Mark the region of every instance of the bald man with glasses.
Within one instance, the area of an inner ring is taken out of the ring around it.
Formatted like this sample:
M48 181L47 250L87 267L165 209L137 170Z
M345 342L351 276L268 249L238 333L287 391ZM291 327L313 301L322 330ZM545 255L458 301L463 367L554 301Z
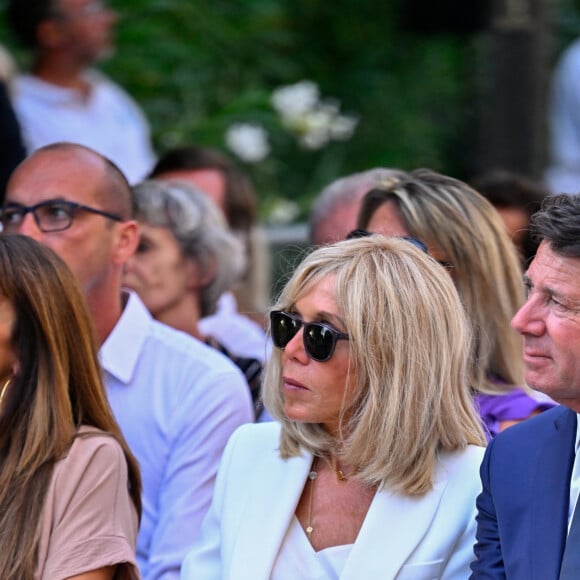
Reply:
M39 149L17 167L8 183L5 202L0 208L0 223L4 232L25 234L50 247L65 260L77 277L85 293L94 322L109 400L125 436L141 467L143 479L143 513L137 545L137 561L144 580L176 580L185 553L198 534L200 525L211 499L216 471L226 441L238 426L252 420L253 412L245 379L236 366L219 353L193 338L154 321L136 294L121 291L122 267L136 249L139 236L137 223L132 219L132 199L129 184L117 167L94 151L78 145L61 143Z

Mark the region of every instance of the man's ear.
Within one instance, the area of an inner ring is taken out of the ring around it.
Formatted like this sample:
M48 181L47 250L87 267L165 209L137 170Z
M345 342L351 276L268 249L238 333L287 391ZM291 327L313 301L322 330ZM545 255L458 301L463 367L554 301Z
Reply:
M135 252L139 243L139 230L138 223L134 220L128 220L114 225L117 227L117 234L112 259L115 264L123 265Z

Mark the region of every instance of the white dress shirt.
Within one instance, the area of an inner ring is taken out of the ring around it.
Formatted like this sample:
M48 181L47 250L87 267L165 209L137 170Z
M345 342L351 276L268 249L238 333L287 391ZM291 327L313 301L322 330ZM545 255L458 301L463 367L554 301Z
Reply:
M154 320L136 294L131 293L120 319L102 347L100 353L110 402L125 437L140 465L143 481L143 512L137 544L137 561L144 580L179 578L179 569L187 550L198 535L201 522L210 504L217 470L225 444L236 427L253 419L253 411L247 385L242 374L230 360L201 342Z
M235 297L230 291L221 296L215 313L200 320L199 325L200 331L205 335L213 336L233 354L245 357L254 358L264 364L269 355L270 345L265 332L257 323L246 316L238 312Z

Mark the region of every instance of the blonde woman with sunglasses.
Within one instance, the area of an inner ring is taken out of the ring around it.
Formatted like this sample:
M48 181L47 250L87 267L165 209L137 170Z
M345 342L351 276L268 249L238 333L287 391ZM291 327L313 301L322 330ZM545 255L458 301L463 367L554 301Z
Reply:
M274 350L265 370L264 397L266 408L278 422L240 428L231 438L221 464L212 504L202 527L202 535L184 562L181 579L233 579L334 578L463 579L468 576L475 530L475 499L479 489L478 470L485 440L468 388L469 327L453 282L437 262L409 240L372 236L349 240L315 250L299 266L281 294L269 317Z

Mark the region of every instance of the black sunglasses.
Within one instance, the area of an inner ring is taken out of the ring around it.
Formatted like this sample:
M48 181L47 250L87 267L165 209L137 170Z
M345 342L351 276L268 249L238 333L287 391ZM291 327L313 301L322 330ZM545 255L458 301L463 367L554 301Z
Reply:
M326 324L314 322L307 323L295 315L284 311L270 311L271 329L271 333L273 344L282 351L303 326L303 340L304 348L308 356L315 361L322 362L328 361L332 357L338 340L349 340L349 336L338 331Z

